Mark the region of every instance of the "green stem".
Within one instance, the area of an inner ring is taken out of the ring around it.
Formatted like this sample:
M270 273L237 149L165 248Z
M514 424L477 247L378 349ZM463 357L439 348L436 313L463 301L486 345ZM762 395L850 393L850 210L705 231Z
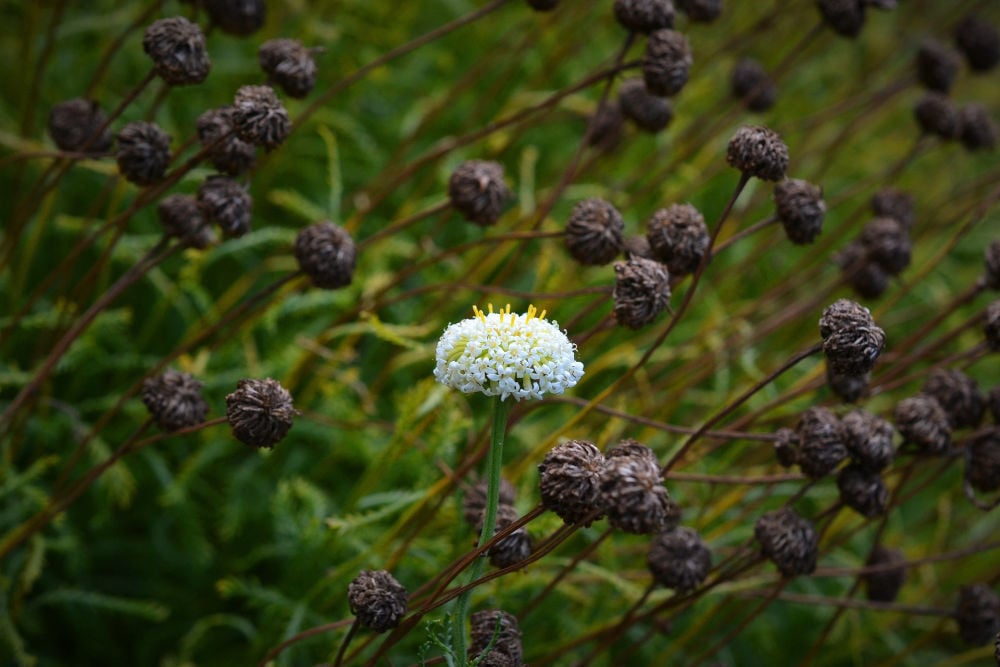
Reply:
M488 458L488 483L486 504L484 512L483 526L477 546L483 547L495 534L495 529L502 465L502 453L507 420L511 407L511 403L496 396L494 403L491 439ZM471 588L457 598L453 620L453 645L456 657L460 664L467 664L467 655L465 628L471 594ZM485 567L485 553L475 559L468 581L470 584L480 578Z

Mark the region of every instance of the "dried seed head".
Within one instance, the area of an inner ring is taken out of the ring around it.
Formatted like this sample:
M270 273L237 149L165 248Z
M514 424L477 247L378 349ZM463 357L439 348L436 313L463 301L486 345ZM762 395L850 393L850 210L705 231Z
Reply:
M170 136L153 123L140 121L127 124L118 135L118 147L116 158L119 170L123 177L130 182L142 186L154 185L163 178L170 160Z
M360 625L378 632L384 632L397 626L407 611L408 594L405 588L386 570L364 570L348 585L348 599L351 610Z
M698 22L712 22L721 14L723 7L723 0L677 0L676 3L678 9L686 14L691 21Z
M559 0L527 0L529 6L540 12L545 12L553 10L557 7Z
M448 189L451 205L467 220L481 226L491 226L497 222L507 201L512 196L504 181L504 168L499 162L478 160L468 160L459 165L450 176Z
M850 38L856 38L860 33L865 21L865 6L862 0L817 0L818 7L827 26L840 35Z
M967 644L973 646L980 646L988 644L1000 629L1000 596L987 584L977 583L972 585L961 587L959 595L959 599L955 613L955 618L958 624L960 637Z
M146 29L143 40L143 50L152 59L155 73L171 86L193 85L202 82L207 76L211 67L211 62L206 49L206 40L201 28L196 24L180 16L155 21Z
M167 234L180 239L188 247L204 249L214 242L214 236L204 215L201 207L192 195L174 194L162 199L157 208L159 221Z
M114 141L110 129L105 126L108 120L107 116L96 102L80 98L74 98L55 105L50 112L48 122L48 131L53 141L60 150L70 152L85 152L89 154L99 154L109 151ZM104 128L98 136L94 136L102 127Z
M474 527L481 521L481 517L486 505L488 486L488 479L479 481L470 488L464 498L462 509L464 521ZM512 484L505 478L501 478L499 492L499 503L506 505L513 505L516 498L516 491Z
M860 376L856 376L844 375L836 373L827 365L826 372L827 383L833 393L842 400L849 403L855 403L869 395L870 373Z
M283 143L291 129L291 124L287 111L270 86L247 85L239 88L234 98L232 120L234 127L239 138L254 145L263 146L269 150Z
M252 197L241 184L226 176L214 175L208 177L199 188L198 200L209 219L218 224L226 236L236 238L243 236L250 230L252 211Z
M650 33L657 30L673 28L675 9L671 0L614 0L614 13L617 20L623 27L632 32Z
M571 440L560 444L549 451L539 466L541 503L544 507L554 512L568 524L580 524L600 518L600 482L605 460L603 455L593 443L581 440Z
M520 527L499 541L489 549L488 554L491 564L498 568L504 568L522 562L532 554L532 540L525 526ZM518 512L512 505L500 504L497 508L497 513L494 534L504 530L520 518ZM484 513L478 517L476 528L477 534L482 532Z
M592 198L578 202L574 207L566 225L565 244L571 255L579 262L586 265L603 265L613 260L622 251L624 223L620 214L612 204L600 198Z
M945 410L934 397L922 393L916 396L904 399L896 405L893 416L895 427L906 443L911 443L921 450L931 454L942 454L950 447L951 428Z
M625 239L624 248L626 259L635 258L642 258L652 260L656 260L648 239L645 234L638 234Z
M797 514L792 508L785 507L778 510L767 513L760 517L755 524L755 536L761 545L764 556L771 560L786 577L809 574L815 570L818 551L818 538L811 522Z
M638 329L654 321L660 312L668 308L671 294L669 274L665 266L656 261L637 256L629 258L626 262L619 262L614 265L616 280L613 292L614 306L614 315L618 323L631 329Z
M619 101L620 107L625 116L634 122L640 129L653 133L659 132L668 126L672 120L674 114L672 104L668 98L651 94L647 89L644 80L640 78L632 78L623 82L619 90Z
M263 42L258 51L258 60L262 70L268 75L269 80L280 86L285 93L294 98L305 98L315 86L317 68L312 51L306 48L297 40L280 38Z
M760 112L770 109L775 103L777 96L777 87L774 81L764 68L758 61L748 58L743 58L737 62L732 72L730 82L732 92L734 96L742 100L747 108L751 111Z
M909 265L911 257L911 243L909 235L904 225L894 218L885 217L875 219L865 225L860 237L860 241L866 252L868 259L875 262L889 275L897 275Z
M653 540L647 556L647 565L657 583L682 595L694 590L706 579L712 563L711 552L694 529L684 527L679 527L659 534Z
M901 551L894 549L889 549L880 545L874 549L866 562L866 566L875 566L887 568L862 575L866 588L866 595L868 600L879 602L893 602L896 598L905 581L906 573L905 558Z
M275 380L267 379L244 379L239 381L236 391L226 396L226 415L234 437L247 445L258 448L270 448L283 439L293 424L293 418L297 413L294 407L290 393Z
M781 428L775 434L776 438L774 442L774 447L776 456L779 462L783 467L788 468L798 462L798 437L793 429L785 428Z
M825 310L819 322L820 332L823 342L823 348L827 362L837 374L862 376L871 370L885 344L885 332L875 324L868 309L852 301L840 298Z
M254 145L242 140L235 133L233 122L233 106L224 106L217 109L210 109L199 116L196 122L196 127L202 147L208 150L208 159L217 170L232 176L236 176L253 167L255 163L256 150Z
M950 91L959 71L960 61L959 56L955 51L934 39L928 38L922 42L917 55L916 64L919 80L929 89L946 94Z
M826 207L820 187L801 179L789 179L776 184L774 191L774 198L779 218L790 241L796 244L809 244L821 233Z
M983 330L987 344L991 350L1000 351L1000 300L993 302L986 307L984 318L984 325Z
M986 493L990 493L1000 489L1000 431L995 427L978 436L969 445L967 463L966 477L973 488Z
M612 151L619 146L623 137L624 116L618 104L609 103L600 105L588 121L588 129L587 142L589 146L594 147L606 152Z
M511 663L517 667L521 666L523 662L522 635L516 617L502 610L493 609L476 612L471 615L471 642L469 650L470 656L479 656L497 635L490 652L486 657L490 658L494 654L500 654L510 659Z
M258 30L263 26L266 16L266 6L264 0L204 0L203 4L209 15L213 24L219 27L224 32L238 36L247 36Z
M208 406L201 393L202 383L189 374L170 369L160 375L148 378L142 383L141 396L142 401L161 430L171 432L199 424L204 421L208 411Z
M916 216L913 196L908 193L892 188L884 188L871 197L870 204L871 210L876 217L888 217L896 219L908 230L912 229L916 221Z
M885 514L888 505L889 495L888 489L879 473L864 466L852 463L844 468L839 474L837 480L840 497L843 503L865 517L871 518Z
M844 436L844 442L850 455L855 462L875 471L884 469L891 463L895 453L893 442L894 428L890 422L863 410L854 410L845 415L841 420Z
M643 75L647 90L654 95L672 96L678 93L687 82L693 61L691 50L687 39L682 33L667 29L650 32L647 42L645 54L642 65Z
M961 120L957 109L950 99L941 93L929 92L920 99L914 107L915 117L921 129L925 134L934 135L946 140L953 140L959 137L961 129Z
M839 418L828 409L821 407L815 407L802 412L796 430L799 443L797 463L805 474L814 479L822 477L832 472L847 456L844 431Z
M338 225L328 221L324 221L304 228L297 235L294 247L294 254L302 271L308 275L315 286L325 289L334 289L346 286L351 283L356 261L355 245L348 232Z
M607 456L601 480L601 503L612 526L629 533L640 534L654 534L676 524L679 513L662 482L659 465L647 456L626 456Z
M666 266L672 275L684 275L692 273L696 270L707 252L710 240L707 226L701 213L692 204L674 204L667 208L657 210L647 224L647 237L654 255Z
M982 72L988 71L1000 63L1000 32L991 24L974 15L967 15L957 24L954 33L956 43L972 70Z
M728 144L726 159L729 165L747 175L770 181L779 181L783 179L788 165L789 156L787 147L778 134L765 127L745 126L738 129Z
M636 440L631 438L621 439L615 446L613 446L605 452L605 458L626 457L635 457L647 459L652 463L658 465L658 459L655 453L652 449Z
M959 108L960 134L960 139L965 147L970 151L983 150L991 150L996 148L998 140L998 128L986 107L980 104L971 103Z
M995 424L1000 425L1000 386L996 386L987 394L987 402L992 417Z
M876 262L869 260L866 248L858 239L850 243L835 255L835 261L839 266L848 285L861 297L867 299L873 299L883 294L888 287L890 279L889 274Z
M951 428L956 429L979 426L985 410L985 397L974 379L960 371L935 368L929 375L922 388L922 393L934 397L945 411Z
M985 252L985 271L983 279L986 286L991 289L996 290L1000 290L1000 240L995 240L990 243Z

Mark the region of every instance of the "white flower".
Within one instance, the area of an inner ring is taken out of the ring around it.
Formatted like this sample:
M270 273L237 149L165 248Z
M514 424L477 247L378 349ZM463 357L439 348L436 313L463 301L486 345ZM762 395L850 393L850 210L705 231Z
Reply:
M530 305L526 314L510 313L510 305L496 314L490 304L488 314L473 306L475 317L451 324L446 328L437 345L434 375L439 382L466 393L481 392L490 396L538 399L547 393L558 394L575 385L583 375L583 365L574 358L576 347L556 324L545 319L545 310L539 315L534 307Z

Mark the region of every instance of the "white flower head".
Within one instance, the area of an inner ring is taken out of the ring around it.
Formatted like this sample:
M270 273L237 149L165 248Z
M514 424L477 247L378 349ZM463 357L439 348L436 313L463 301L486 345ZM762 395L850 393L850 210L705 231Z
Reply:
M531 305L526 314L511 313L509 304L497 314L490 303L487 314L473 306L475 317L451 324L444 331L437 345L434 375L439 382L466 393L481 392L489 396L513 397L517 400L528 398L540 399L546 394L559 394L579 381L584 372L582 363L575 360L576 347L556 323L545 319L545 310L540 313Z

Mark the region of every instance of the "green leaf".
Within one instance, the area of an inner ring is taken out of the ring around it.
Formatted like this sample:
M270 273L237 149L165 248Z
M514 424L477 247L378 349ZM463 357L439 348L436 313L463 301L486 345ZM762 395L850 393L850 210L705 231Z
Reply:
M105 611L144 619L156 622L164 621L170 614L170 609L161 603L151 600L135 599L109 595L92 591L72 588L58 588L42 594L32 600L30 607L39 607L53 605L63 605L84 607L93 610Z

